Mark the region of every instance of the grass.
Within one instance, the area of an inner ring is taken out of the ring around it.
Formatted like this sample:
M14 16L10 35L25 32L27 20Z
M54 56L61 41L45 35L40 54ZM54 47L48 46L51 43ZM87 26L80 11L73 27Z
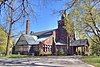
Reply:
M49 57L47 56L36 56L28 55L24 55L12 54L8 55L10 56L6 56L4 55L0 56L0 58L36 58L45 57Z
M87 63L95 66L96 67L100 67L100 56L85 56L87 57L83 57L82 60Z
M24 55L12 54L7 56L4 55L0 56L0 58L31 58L35 56Z

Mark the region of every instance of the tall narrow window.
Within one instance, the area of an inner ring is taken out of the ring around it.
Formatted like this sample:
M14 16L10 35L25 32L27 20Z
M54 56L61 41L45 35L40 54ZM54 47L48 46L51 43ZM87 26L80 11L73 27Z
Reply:
M43 47L43 52L45 52L45 47Z

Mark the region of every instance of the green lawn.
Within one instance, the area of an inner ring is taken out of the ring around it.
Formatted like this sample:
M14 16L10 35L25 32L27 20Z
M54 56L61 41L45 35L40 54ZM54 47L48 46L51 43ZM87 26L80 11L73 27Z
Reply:
M23 55L11 54L13 55L5 56L6 55L0 56L0 58L28 58L37 57L35 56Z
M12 54L8 56L2 55L4 56L0 56L0 58L34 58L45 57L49 57L47 56L38 56L26 55L20 55L16 54Z
M95 66L96 67L100 67L100 56L85 56L87 57L83 57L82 60L87 63Z

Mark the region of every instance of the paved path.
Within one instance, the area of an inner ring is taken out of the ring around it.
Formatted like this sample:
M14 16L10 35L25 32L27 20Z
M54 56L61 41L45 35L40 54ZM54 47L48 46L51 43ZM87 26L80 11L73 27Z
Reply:
M13 58L15 59L10 58L6 59L8 58L4 59L0 59L0 67L9 67L7 66L12 67L94 67L85 63L80 60L79 61L79 57L67 56L56 56L58 57L54 56L50 56L52 57L47 57L33 58L15 58L17 59Z

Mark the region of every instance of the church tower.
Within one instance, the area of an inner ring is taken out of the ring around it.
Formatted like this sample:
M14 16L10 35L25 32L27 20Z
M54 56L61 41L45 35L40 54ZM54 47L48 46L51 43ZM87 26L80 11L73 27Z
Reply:
M66 23L65 23L65 19L68 16L68 14L66 14L65 12L63 12L62 16L61 16L61 20L58 21L58 29L57 29L56 42L60 42L63 45L63 44L66 44L66 54L70 54L71 55L71 54L74 54L74 52L73 51L75 51L75 49L73 49L73 47L70 46L71 44L71 42L75 40L75 34L74 34L74 31L73 34L70 34L69 31L71 30L65 28L65 25ZM68 23L72 23L69 20ZM71 25L70 25L71 26ZM74 27L73 28L74 28ZM73 30L74 30L74 29Z
M67 18L68 14L64 11L61 17L61 20L58 21L58 28L57 32L58 30L57 37L57 41L67 44L68 44L72 41L75 40L75 34L70 34L69 35L68 30L65 29L65 20L64 22L66 16ZM70 23L70 22L69 21L69 23Z
M65 23L64 22L64 18L65 18L64 14L62 14L61 18L62 19L58 21L58 31L57 29L58 33L57 40L58 41L65 44L67 43L67 32L65 28L64 27Z

